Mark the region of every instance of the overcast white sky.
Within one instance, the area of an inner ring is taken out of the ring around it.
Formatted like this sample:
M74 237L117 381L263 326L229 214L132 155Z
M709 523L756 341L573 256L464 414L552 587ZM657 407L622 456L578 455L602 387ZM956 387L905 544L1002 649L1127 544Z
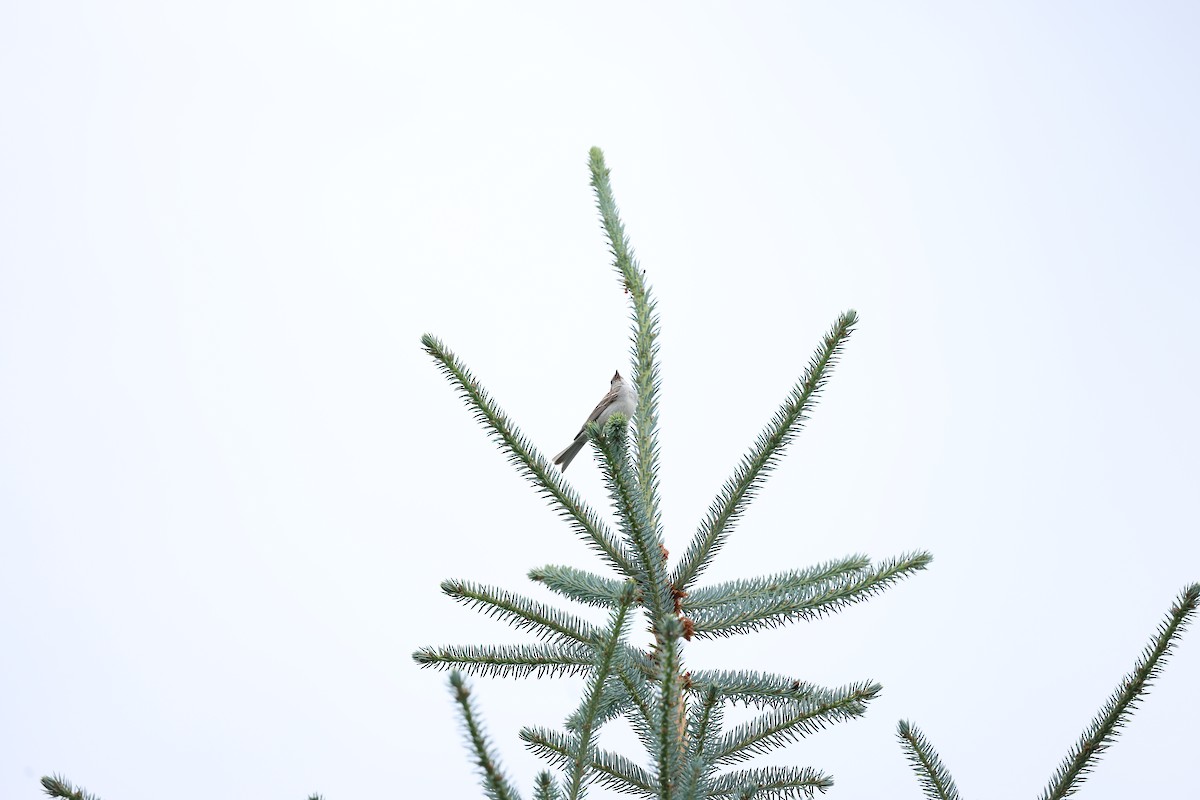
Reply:
M661 304L662 484L668 547L681 552L715 491L792 385L825 328L847 307L863 317L820 407L707 578L749 576L858 552L881 558L922 547L936 556L931 570L835 618L686 650L689 667L762 668L829 685L871 678L885 687L865 719L828 730L768 759L826 769L842 800L921 796L893 734L900 717L925 729L969 798L1033 798L1154 631L1179 589L1200 577L1197 528L1200 186L1200 5L1184 2L422 4L213 2L3 3L0 24L0 798L35 798L38 776L59 771L108 800L246 798L480 797L442 675L416 669L409 654L423 644L527 641L440 595L445 577L481 580L549 599L524 573L547 562L602 567L507 466L417 344L431 330L456 349L544 453L560 450L627 356L627 302L612 274L587 183L587 147L604 147L628 230ZM1195 790L1195 721L1200 712L1200 632L1194 630L1080 797L1183 796ZM475 681L478 700L507 769L527 793L539 764L519 746L520 725L560 723L583 684ZM582 457L568 476L595 506L605 505L597 468ZM605 740L644 761L625 737Z

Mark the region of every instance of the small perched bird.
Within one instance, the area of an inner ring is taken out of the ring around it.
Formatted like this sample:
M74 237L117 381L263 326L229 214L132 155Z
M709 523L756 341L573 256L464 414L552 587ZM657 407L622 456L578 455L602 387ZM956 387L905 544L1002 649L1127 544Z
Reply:
M603 397L587 419L572 443L554 458L554 463L560 465L564 472L583 447L587 440L586 427L588 423L595 422L602 426L613 413L620 413L630 417L637 407L637 394L634 386L624 380L617 371L612 378L609 392Z

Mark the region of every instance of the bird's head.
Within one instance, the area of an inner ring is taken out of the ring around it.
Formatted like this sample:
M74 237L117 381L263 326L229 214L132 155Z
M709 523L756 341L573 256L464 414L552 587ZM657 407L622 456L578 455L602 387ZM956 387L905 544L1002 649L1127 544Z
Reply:
M611 383L615 384L623 381L622 377L618 371L614 373L612 380L611 378Z

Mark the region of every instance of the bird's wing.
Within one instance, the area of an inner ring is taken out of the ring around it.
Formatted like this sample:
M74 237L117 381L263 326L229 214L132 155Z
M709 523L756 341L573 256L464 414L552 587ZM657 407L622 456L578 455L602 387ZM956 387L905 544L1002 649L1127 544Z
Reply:
M610 390L601 400L592 412L580 430L580 434L585 432L587 424L598 420L602 412L608 407L616 402L619 392L619 386Z

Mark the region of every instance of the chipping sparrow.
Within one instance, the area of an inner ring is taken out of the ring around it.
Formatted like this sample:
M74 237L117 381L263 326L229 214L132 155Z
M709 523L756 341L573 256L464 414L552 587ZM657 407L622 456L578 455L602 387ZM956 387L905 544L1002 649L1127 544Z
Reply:
M636 389L632 384L625 381L617 371L612 378L610 390L601 400L581 428L571 445L554 457L554 463L559 464L564 472L583 447L587 440L586 427L588 423L595 422L602 426L613 413L620 413L630 417L637 407L637 396Z

